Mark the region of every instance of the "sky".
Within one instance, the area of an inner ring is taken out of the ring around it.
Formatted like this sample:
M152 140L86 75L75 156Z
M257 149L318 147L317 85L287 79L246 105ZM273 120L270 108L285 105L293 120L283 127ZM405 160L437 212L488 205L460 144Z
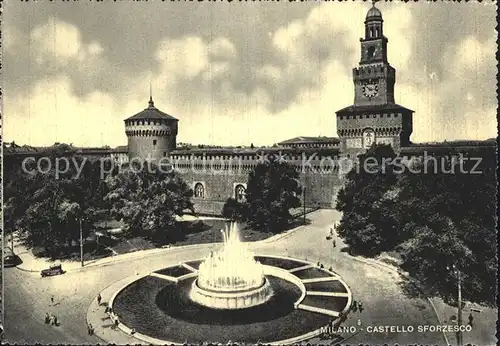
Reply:
M220 145L268 145L297 136L337 136L335 111L352 104L354 100L352 69L358 65L361 53L359 38L364 35L364 18L371 4L360 1L348 2L230 2L93 2L82 0L75 2L24 2L11 0L5 3L3 29L4 141L31 145L51 145L58 141L79 146L125 145L127 141L123 120L146 108L151 86L155 107L179 119L177 142ZM412 142L496 138L496 9L493 2L449 3L416 2L377 3L384 17L384 34L388 39L388 60L396 70L395 100L398 104L414 110Z

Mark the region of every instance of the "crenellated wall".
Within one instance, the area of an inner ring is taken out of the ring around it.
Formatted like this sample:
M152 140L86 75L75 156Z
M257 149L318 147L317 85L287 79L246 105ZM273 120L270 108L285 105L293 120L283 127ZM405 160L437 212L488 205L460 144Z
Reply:
M194 154L191 156L174 153L171 158L175 170L182 178L195 192L194 202L196 213L207 214L220 214L225 202L229 197L236 198L235 192L238 185L246 186L249 174L258 163L259 156L254 153L245 155L198 155ZM342 184L342 179L337 158L319 154L310 154L306 155L291 155L286 161L290 164L294 165L299 174L300 185L306 189L305 194L306 206L319 206L332 209L335 205L335 197ZM203 192L203 196L198 195L201 188ZM300 195L302 204L304 195Z

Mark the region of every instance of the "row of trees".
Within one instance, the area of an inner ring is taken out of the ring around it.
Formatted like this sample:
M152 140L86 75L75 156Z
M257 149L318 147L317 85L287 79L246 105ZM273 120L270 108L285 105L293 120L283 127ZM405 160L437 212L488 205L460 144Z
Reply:
M58 257L80 240L80 224L84 238L88 236L94 224L105 215L110 215L126 225L125 236L133 237L139 236L155 242L167 243L179 238L180 227L176 227L176 216L188 211L195 213L191 199L193 193L187 184L174 172L167 173L153 166L149 169L141 169L137 165L125 170L111 169L112 162L80 157L65 148L54 147L47 154L48 160L43 160L38 168L33 160L25 167L19 162L9 165L5 173L5 207L4 214L6 232L17 230L29 247L43 247L51 257ZM292 218L288 210L300 204L298 196L301 192L296 171L284 163L270 162L257 166L249 176L246 203L241 204L233 200L228 201L223 213L231 219L248 221L253 227L271 232L280 232ZM103 180L102 171L110 172Z
M187 210L194 210L191 202L192 190L174 173L164 173L157 169L140 169L136 166L118 173L118 167L112 170L112 161L90 160L74 155L66 155L67 161L60 161L61 154L55 150L48 153L49 160L39 161L43 164L38 168L32 160L24 169L21 165L12 165L5 177L5 197L4 218L6 232L18 231L25 244L30 247L42 247L49 256L56 258L72 247L80 238L80 225L84 237L88 236L95 223L110 215L126 224L125 236L140 236L153 240L168 240L174 231L175 215L180 215ZM58 173L55 163L59 157ZM101 176L103 172L111 172L105 177Z
M461 270L463 278L463 294L465 299L481 302L493 302L496 288L495 274L497 269L496 254L495 208L496 204L496 157L493 148L479 148L468 153L465 160L454 160L449 157L460 157L459 153L450 150L446 158L415 161L410 167L401 173L394 164L381 164L384 160L394 162L395 154L389 146L376 146L360 158L359 167L348 173L345 187L339 192L337 207L343 214L338 232L354 252L368 256L375 256L383 252L396 252L402 259L402 268L425 285L431 293L438 294L450 300L456 297L455 280L448 269L454 264Z

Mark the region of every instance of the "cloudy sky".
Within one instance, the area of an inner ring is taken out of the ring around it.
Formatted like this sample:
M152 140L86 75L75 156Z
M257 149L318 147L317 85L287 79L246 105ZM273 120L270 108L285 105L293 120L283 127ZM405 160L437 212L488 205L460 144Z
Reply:
M178 142L242 145L264 145L301 135L336 136L335 111L353 103L352 69L360 60L360 38L364 32L363 21L370 4L361 2L268 3L128 2L31 2L27 3L11 0L4 5L4 139L21 144L50 145L57 141L87 146L126 145L123 120L147 107L150 80L156 107L180 119ZM389 62L397 69L396 102L415 111L412 140L416 142L461 139L482 139L496 136L495 7L493 3L381 3L377 5L384 15L384 33L389 39Z

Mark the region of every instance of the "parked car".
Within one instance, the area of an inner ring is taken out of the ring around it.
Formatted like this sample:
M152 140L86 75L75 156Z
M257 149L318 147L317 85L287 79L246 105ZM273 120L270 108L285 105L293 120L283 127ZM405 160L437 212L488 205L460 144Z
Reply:
M21 263L22 263L21 259L17 255L13 253L11 249L7 247L4 248L4 254L3 252L4 257L3 259L4 267L12 267L20 264Z
M61 264L54 264L56 265L52 265L47 269L43 269L41 272L41 277L51 276L56 275L64 274L64 272Z

